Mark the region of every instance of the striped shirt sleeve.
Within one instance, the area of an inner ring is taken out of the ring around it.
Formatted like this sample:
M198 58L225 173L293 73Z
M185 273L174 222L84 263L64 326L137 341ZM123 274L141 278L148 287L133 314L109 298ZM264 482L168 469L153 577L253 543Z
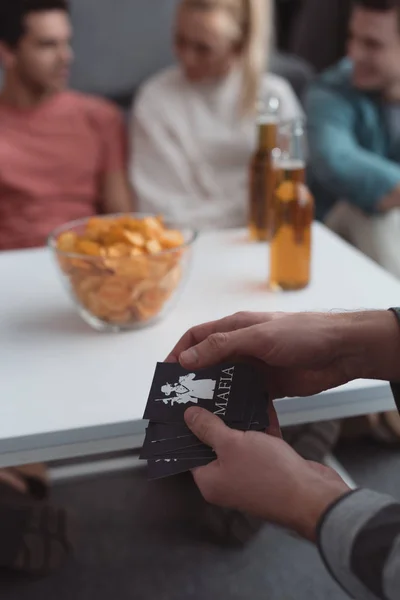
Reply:
M320 552L328 569L341 586L356 600L399 600L400 596L400 504L390 497L367 490L358 490L345 496L329 509L320 522L318 530L318 540Z
M392 391L397 408L400 414L400 384L399 382L397 383L392 383L391 385ZM400 308L391 308L390 310L394 313L400 325Z

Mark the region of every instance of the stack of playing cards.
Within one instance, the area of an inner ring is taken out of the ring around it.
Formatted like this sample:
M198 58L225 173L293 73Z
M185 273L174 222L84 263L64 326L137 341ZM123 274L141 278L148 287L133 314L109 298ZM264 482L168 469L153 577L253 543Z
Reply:
M184 421L184 413L189 407L198 406L206 409L223 419L229 427L243 431L263 431L269 426L268 411L268 396L265 390L265 377L260 369L253 365L245 363L224 364L193 372L185 370L180 364L159 363L156 369L144 417L150 420L146 433L146 437L140 458L148 461L150 480L178 474L212 462L216 457L214 450L202 443L187 427Z

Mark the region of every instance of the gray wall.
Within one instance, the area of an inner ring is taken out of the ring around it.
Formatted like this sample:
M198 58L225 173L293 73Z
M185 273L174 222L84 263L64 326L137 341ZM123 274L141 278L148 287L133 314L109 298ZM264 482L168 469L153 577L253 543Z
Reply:
M77 54L72 76L72 85L80 90L112 96L131 92L141 81L161 68L170 64L173 59L171 47L171 30L174 11L178 0L71 0L74 29L74 47Z

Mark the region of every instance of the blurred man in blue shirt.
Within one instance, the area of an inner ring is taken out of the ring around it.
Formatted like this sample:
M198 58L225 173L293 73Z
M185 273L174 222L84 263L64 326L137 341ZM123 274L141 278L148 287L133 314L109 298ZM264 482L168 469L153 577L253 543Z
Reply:
M307 110L309 121L310 163L310 184L317 199L317 216L333 229L394 274L400 277L400 0L356 0L351 17L348 58L326 72L312 85L307 97Z

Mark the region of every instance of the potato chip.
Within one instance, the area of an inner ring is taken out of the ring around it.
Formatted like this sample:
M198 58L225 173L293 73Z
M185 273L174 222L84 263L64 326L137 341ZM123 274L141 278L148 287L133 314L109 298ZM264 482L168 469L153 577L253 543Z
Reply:
M183 245L185 241L183 235L180 231L176 230L164 230L161 235L159 240L161 245L164 249L172 249Z
M57 243L57 247L60 251L68 253L73 253L75 250L75 248L78 238L77 234L73 232L65 232L58 237Z
M168 269L171 269L176 266L180 264L185 253L185 250L177 250L173 251L165 252L162 256L163 259L166 265L168 265ZM158 258L161 259L161 256Z
M82 239L77 241L76 248L76 252L80 254L91 256L101 256L101 247L98 243L88 240L84 240Z
M106 319L110 311L108 306L106 306L96 292L90 292L85 298L83 302L83 306L91 313L95 316L101 319Z
M105 256L112 258L126 257L131 256L131 248L126 244L122 243L118 243L108 247L105 252Z
M155 317L161 312L164 306L167 299L166 294L162 293L158 290L154 290L146 294L135 304L134 309L134 313L139 321L146 321Z
M88 221L86 225L86 233L89 232L95 232L98 234L108 230L112 221L108 219L106 219L99 217L93 217L88 220Z
M157 240L153 239L146 242L145 247L148 253L154 255L152 254L157 254L161 252L163 248L162 247L160 243Z
M153 281L149 279L145 279L147 280L142 280L133 285L131 297L133 302L137 302L135 301L145 292L153 288L154 287L154 283Z
M137 218L130 215L125 215L117 218L116 221L120 225L125 229L133 232L138 231L138 230L143 219L141 218Z
M161 218L155 217L148 217L143 220L142 224L143 230L144 235L149 239L153 239L157 240L163 235L164 229L163 223Z
M129 278L135 281L149 278L149 262L148 257L143 255L138 257L131 258L133 257L109 259L104 260L104 265L118 276Z
M152 312L159 312L164 304L166 297L164 291L157 287L153 287L147 291L142 294L139 300L138 304L148 310Z
M95 263L90 261L91 260L87 260L76 258L72 258L74 259L69 259L70 261L70 265L73 270L80 270L88 272L88 271L92 271L93 267Z
M124 228L118 223L112 223L110 227L107 231L102 234L101 239L102 244L106 246L110 246L121 243L125 243Z
M101 242L101 236L108 231L110 227L110 223L108 220L97 217L93 217L88 221L86 226L84 235L85 239L95 242Z
M160 288L167 291L174 291L180 283L182 275L182 269L180 265L178 265L171 270L160 282Z
M130 255L132 258L143 255L144 251L138 248L132 248L130 252Z
M138 248L141 249L145 247L145 239L143 235L141 233L137 232L133 232L126 230L124 230L124 235L127 242L133 246Z
M78 282L76 288L80 296L84 297L90 292L97 290L101 286L104 281L104 277L102 276L92 275L85 277Z
M162 255L158 256L148 257L149 278L154 281L158 281L162 279L166 275L170 269L170 263L169 259L167 255Z
M119 312L127 309L131 300L131 292L128 286L120 280L116 278L109 278L101 286L97 293L97 297L100 302L109 309L110 312Z

